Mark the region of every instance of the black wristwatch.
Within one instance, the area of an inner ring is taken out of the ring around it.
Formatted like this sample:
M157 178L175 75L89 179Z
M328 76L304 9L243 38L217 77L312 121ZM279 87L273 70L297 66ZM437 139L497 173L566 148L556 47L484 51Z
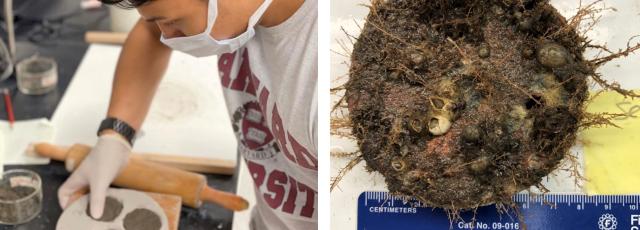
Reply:
M132 147L135 138L136 132L137 131L130 126L130 125L123 121L116 118L110 117L108 117L102 121L98 130L98 135L103 131L109 129L114 131L123 136L129 143Z

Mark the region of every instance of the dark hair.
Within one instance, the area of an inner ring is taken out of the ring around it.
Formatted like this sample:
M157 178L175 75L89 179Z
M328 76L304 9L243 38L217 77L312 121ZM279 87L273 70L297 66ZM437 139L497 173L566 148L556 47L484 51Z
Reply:
M100 0L102 3L110 5L114 5L123 8L128 9L135 8L144 4L152 0Z

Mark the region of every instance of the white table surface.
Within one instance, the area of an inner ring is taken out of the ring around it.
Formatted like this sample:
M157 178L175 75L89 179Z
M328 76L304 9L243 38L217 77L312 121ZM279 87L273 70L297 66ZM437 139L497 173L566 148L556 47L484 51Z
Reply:
M149 113L142 128L144 135L137 140L134 147L134 152L142 152L199 157L237 161L236 141L225 105L217 69L217 58L213 57L197 59L179 52L174 52L168 69L159 87ZM60 145L70 145L77 143L92 145L97 141L96 132L100 122L106 116L113 77L121 47L106 45L91 45L84 57L52 118L52 123L57 131L53 142Z

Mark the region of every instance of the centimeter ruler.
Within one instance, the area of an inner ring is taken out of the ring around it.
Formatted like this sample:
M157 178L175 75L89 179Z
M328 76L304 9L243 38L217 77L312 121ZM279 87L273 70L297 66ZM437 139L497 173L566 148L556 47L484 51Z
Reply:
M527 229L538 230L592 229L597 230L640 230L640 195L604 195L594 196L571 194L555 194L539 195L517 194L512 199L518 206ZM420 202L414 199L405 199L391 195L386 192L363 192L358 199L357 230L391 229L412 230L436 230L459 229L497 229L504 230L525 229L514 210L499 212L495 205L478 208L475 213L470 211L461 213L461 219L450 221L446 212L442 209L426 207Z

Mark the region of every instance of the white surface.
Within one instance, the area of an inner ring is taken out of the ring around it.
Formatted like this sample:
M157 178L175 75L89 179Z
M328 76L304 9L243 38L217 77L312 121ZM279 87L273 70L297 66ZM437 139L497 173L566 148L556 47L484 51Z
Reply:
M364 19L368 13L368 9L360 4L368 4L367 0L332 1L331 29L332 37L331 71L332 87L339 85L347 80L345 76L348 72L348 58L340 54L349 54L352 48L352 44L342 30L346 30L351 36L357 37L359 33L359 28L363 25ZM338 186L331 193L331 223L332 229L356 229L357 196L364 191L387 191L384 179L379 173L369 173L365 171L365 165L362 161L342 179ZM607 0L607 6L616 8L618 12L606 12L601 19L601 23L596 26L588 35L597 43L606 43L613 50L626 48L628 38L640 33L640 28L636 26L631 26L630 22L640 22L640 1L618 0ZM624 59L620 59L607 64L600 69L607 79L618 81L624 88L640 88L640 78L636 77L640 69L640 55L634 54ZM573 193L581 191L574 184L573 178L565 171L557 170L554 175L544 179L544 184L554 193ZM569 17L575 14L579 0L551 0L552 4L557 7L562 14ZM356 151L357 147L352 141L343 138L331 137L331 149L337 149L348 152ZM346 165L351 159L331 157L331 177L337 176L338 171ZM582 162L582 152L581 147L577 146L570 151L578 156L578 161ZM593 0L583 1L583 6L593 1ZM595 52L588 52L587 57L593 56ZM336 101L338 97L332 95L332 101ZM640 42L637 38L635 42Z
M162 225L161 230L168 230L168 219L162 208L150 197L144 193L132 190L120 189L109 189L108 195L120 201L123 205L122 213L112 222L102 222L94 220L86 214L89 198L87 194L77 200L62 213L57 223L56 229L61 230L94 230L117 229L124 229L123 225L123 221L126 215L136 209L141 208L147 209L159 215Z
M239 212L235 212L233 216L232 229L235 230L250 230L249 225L251 218L251 213L255 205L256 201L253 178L252 180L245 162L241 159L239 166L240 168L238 176L238 180L236 194L244 198L248 201L250 206L247 210Z
M9 165L38 165L49 164L50 159L25 154L30 143L39 142L49 142L53 140L55 133L53 126L47 119L44 118L40 119L18 121L14 123L13 129L11 129L9 123L5 121L0 121L0 138L5 145L3 147L0 143L0 149L4 154L4 164Z
M215 57L197 59L178 52L174 52L167 72L157 92L150 111L142 128L144 135L138 139L134 147L134 152L145 152L221 159L236 162L236 140L229 119L220 84ZM52 121L57 131L54 143L61 145L71 145L77 143L94 145L97 139L96 132L100 122L106 115L116 63L121 46L92 45L87 52L54 115Z

